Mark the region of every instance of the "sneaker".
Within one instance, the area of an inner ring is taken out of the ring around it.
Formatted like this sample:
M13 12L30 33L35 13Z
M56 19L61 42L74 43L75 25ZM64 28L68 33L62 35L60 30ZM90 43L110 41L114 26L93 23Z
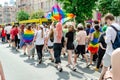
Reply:
M93 69L96 71L100 70L96 67Z
M90 64L86 66L88 67L86 68L88 68L93 65L91 64Z
M66 58L66 54L64 52L63 57Z
M52 60L52 58L49 58L49 60Z
M41 64L42 63L42 59L40 59L38 63Z
M34 53L32 56L33 60L34 58Z
M26 55L26 52L24 52L24 55Z
M70 64L68 64L65 66L70 68Z
M74 67L71 69L74 71L76 71L76 68Z
M63 70L61 66L59 64L57 68L59 71L60 72L64 71Z
M51 62L54 62L54 59L52 59Z
M64 70L61 68L62 67L58 68L59 72L62 72Z

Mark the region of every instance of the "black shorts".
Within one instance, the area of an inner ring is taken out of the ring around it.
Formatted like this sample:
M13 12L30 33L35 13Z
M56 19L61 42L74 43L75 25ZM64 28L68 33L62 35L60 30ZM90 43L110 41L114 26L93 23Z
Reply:
M77 54L81 54L79 53L84 54L85 54L85 47L86 49L85 45L78 45L75 50L76 55Z
M48 46L49 49L53 49L53 46Z
M72 43L67 43L67 50L74 50L74 44Z
M7 40L10 40L10 34L7 34Z

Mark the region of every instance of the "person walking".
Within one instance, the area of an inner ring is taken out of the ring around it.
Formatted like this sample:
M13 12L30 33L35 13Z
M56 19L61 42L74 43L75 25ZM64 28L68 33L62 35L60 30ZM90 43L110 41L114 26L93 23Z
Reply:
M61 57L60 59L62 47L61 41L62 39L62 23L58 22L56 25L56 26L55 30L53 25L54 23L53 21L52 26L54 30L53 29L54 33L54 44L53 48L54 52L55 64L56 68L60 71L58 72L62 72L63 70L61 64Z
M17 51L16 46L16 45L18 38L17 36L18 32L17 26L13 25L13 26L10 32L10 36L12 44L12 49Z
M99 45L98 40L100 35L100 31L99 27L100 29L99 25L95 25L94 27L95 29L95 33L94 31L91 37L91 41L89 45L88 46L88 50L90 53L90 65L89 63L88 67L92 65L93 58L93 54L94 55L98 53Z
M7 37L7 41L9 44L9 48L11 43L10 40L10 31L12 28L13 27L9 24L7 25L6 25L5 29Z
M50 60L52 61L50 62L54 62L54 55L53 46L54 42L53 44L54 40L54 33L52 28L51 30L51 25L48 31L50 32L48 32L47 43L48 49L51 56Z
M66 46L68 54L68 62L67 67L71 67L70 68L72 67L72 70L75 71L76 70L75 67L74 62L73 64L72 54L74 50L74 43L73 45L74 37L75 37L74 34L74 26L70 24L68 26L68 32L66 34L66 41L67 45Z
M74 63L75 65L77 63L77 59L79 54L82 54L86 61L86 62L88 66L88 59L86 54L86 50L84 49L86 49L86 45L87 35L86 31L84 31L84 28L82 24L78 24L77 30L78 28L78 33L76 35L76 40L78 44L75 50Z
M2 28L1 35L2 39L2 43L5 43L6 41L5 36L6 38L6 32L3 26Z
M99 70L103 57L105 53L106 49L105 36L106 35L105 30L101 35L99 39L99 45L98 56L97 65L95 69L97 72Z
M43 25L39 25L41 26L38 26L38 30L35 35L34 39L36 47L36 49L39 61L38 63L41 64L42 60L42 52L44 44L44 36Z
M23 39L24 35L25 25L21 24L23 25L20 25L20 34L19 32L20 38L20 45L19 43L20 47L21 48L23 49L23 54L26 55L26 45Z
M32 48L33 44L34 32L32 29L32 27L30 23L27 27L27 29L25 31L24 29L23 40L24 41L27 47L28 59L30 59L30 55L31 57L30 52L30 51Z
M102 80L103 77L106 72L111 65L111 56L114 49L113 48L112 41L114 44L114 42L116 38L117 34L113 27L111 26L113 26L118 30L120 30L120 26L116 23L115 24L115 19L113 15L111 14L107 14L105 17L105 22L107 22L108 29L107 27L106 34L105 41L107 45L105 54L103 58L103 67L100 75L99 80Z

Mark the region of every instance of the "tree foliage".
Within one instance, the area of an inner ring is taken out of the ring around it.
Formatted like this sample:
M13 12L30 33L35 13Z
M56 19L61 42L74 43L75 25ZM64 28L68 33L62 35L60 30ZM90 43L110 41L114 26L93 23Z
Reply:
M37 11L31 14L31 19L38 19L44 16L44 12L42 10L38 10L40 11Z
M65 12L70 13L72 13L76 15L76 19L77 23L81 22L84 23L84 21L92 18L93 9L95 8L96 2L97 1L99 0L56 0L62 4L63 8L65 11Z
M105 15L107 13L111 13L115 16L120 16L120 8L119 10L120 6L120 0L100 0L99 3L99 7L98 7L102 14Z
M26 12L22 10L18 12L17 15L17 19L18 21L27 20L29 19L29 14Z

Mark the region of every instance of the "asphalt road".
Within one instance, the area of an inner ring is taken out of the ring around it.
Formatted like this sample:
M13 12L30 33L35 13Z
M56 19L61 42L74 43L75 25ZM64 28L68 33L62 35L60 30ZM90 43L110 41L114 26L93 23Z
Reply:
M7 44L1 44L0 42L0 60L2 63L6 79L7 80L97 80L100 74L100 72L98 72L94 71L91 67L90 69L85 67L86 66L84 61L80 61L80 60L78 61L77 70L78 71L74 72L70 69L66 67L67 63L67 58L62 58L62 62L63 72L60 73L54 66L54 65L49 59L49 54L47 53L45 53L45 56L42 64L38 64L37 61L37 56L35 56L35 59L30 59L29 61L26 55L25 57L20 49L19 52L14 51L7 47L9 45Z

